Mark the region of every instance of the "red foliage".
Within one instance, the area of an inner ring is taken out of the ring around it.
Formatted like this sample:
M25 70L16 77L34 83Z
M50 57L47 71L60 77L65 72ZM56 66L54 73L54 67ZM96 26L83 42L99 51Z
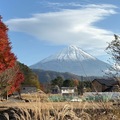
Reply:
M5 24L1 21L1 18L0 21L0 73L4 71L9 68L11 68L15 65L16 59L15 55L11 52L11 48L7 33L8 29Z
M10 44L11 44L9 41L8 36L7 34L8 30L7 26L1 21L2 17L0 15L0 74L4 72L6 70L10 68L14 68L16 65L16 58L14 54L14 53L11 52L11 48ZM18 71L15 76L12 80L8 80L7 83L10 81L10 86L8 86L6 87L11 89L9 90L8 88L9 94L12 93L17 89L18 89L21 83L24 79L24 77L22 73L20 72L19 68L17 69Z
M11 86L10 91L9 89L8 94L11 94L19 88L22 81L23 83L24 79L24 74L23 76L22 72L19 71L16 75L14 81Z

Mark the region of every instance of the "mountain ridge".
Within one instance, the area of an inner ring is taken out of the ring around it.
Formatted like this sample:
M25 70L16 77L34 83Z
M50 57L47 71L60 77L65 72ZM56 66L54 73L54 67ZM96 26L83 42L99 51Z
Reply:
M72 73L77 75L81 75L84 76L82 75L95 76L103 76L104 74L103 70L104 71L107 70L110 65L96 58L80 49L79 47L75 46L71 45L73 46L70 46L66 48L65 48L59 52L46 58L39 62L31 66L32 69L37 69L50 70L58 72L67 72Z
M65 73L61 72L52 71L48 70L36 69L32 69L33 72L36 73L41 84L42 83L48 83L52 80L58 77L58 76L63 78L64 80L67 79L76 79L80 81L91 81L95 79L96 78L100 78L102 77L92 76L81 76L66 72Z

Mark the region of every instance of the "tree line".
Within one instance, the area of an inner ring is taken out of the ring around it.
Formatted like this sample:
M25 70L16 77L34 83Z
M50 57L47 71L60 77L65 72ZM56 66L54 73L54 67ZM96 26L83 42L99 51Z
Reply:
M44 91L47 93L51 92L51 89L55 87L57 85L59 88L64 87L77 87L79 95L80 94L84 91L83 90L87 91L91 91L92 90L92 86L91 81L86 81L74 79L65 79L65 80L61 77L59 76L54 79L50 81L51 82L45 85L47 86L44 86Z

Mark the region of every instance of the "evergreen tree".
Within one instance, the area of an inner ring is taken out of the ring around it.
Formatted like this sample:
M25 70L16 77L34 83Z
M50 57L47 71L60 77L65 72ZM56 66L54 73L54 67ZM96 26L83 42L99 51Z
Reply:
M63 83L63 81L64 81L62 77L58 76L58 77L51 81L51 85L54 85L52 86L59 85L57 86L62 87Z
M74 81L69 79L65 79L67 80L64 80L63 85L65 87L74 87Z

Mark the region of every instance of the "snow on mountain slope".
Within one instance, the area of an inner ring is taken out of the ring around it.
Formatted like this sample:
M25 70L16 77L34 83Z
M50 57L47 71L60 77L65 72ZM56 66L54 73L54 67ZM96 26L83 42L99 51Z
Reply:
M46 58L43 60L31 66L31 68L37 69L50 70L60 72L68 72L73 73L77 75L81 75L86 76L84 75L93 76L100 76L104 75L104 74L103 70L104 72L110 65L106 63L99 60L85 52L78 47L76 46L70 46L66 48L62 50L62 51L50 56L51 57Z
M68 47L57 53L56 54L49 57L41 61L42 63L49 62L53 60L66 61L81 61L89 59L91 59L95 60L96 58L93 57L82 50L78 47L72 45Z

